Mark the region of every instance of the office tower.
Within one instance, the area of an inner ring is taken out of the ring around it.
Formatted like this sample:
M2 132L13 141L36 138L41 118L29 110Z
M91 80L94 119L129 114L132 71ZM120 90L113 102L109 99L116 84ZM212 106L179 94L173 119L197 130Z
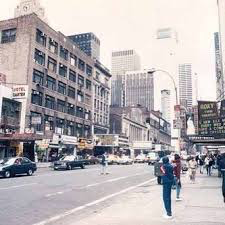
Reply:
M14 12L14 17L18 17L26 15L33 13L34 13L41 19L46 22L47 22L45 15L45 11L43 7L41 6L40 1L41 0L20 0L20 2L18 6L16 8Z
M223 99L224 99L224 82L223 73L222 56L221 45L220 40L220 36L218 32L215 32L214 35L215 54L215 62L216 78L216 82L217 100L219 101Z
M154 83L153 74L146 71L129 71L131 72L126 72L125 77L125 106L135 106L140 105L140 106L148 108L149 111L154 110Z
M171 97L170 94L170 90L164 89L165 90L161 90L161 105L162 117L168 122L170 122L171 118L171 111L170 102L171 104L170 97Z
M185 106L187 109L188 110L192 108L192 65L187 63L185 64L179 64L179 96L181 105Z
M85 33L69 36L69 38L77 44L82 51L83 51L89 56L95 59L100 60L100 41L95 34L91 33Z
M111 99L111 105L120 106L125 106L125 73L129 71L141 70L140 69L140 59L139 55L134 51L136 50L126 50L122 51L118 51L112 52L112 72Z

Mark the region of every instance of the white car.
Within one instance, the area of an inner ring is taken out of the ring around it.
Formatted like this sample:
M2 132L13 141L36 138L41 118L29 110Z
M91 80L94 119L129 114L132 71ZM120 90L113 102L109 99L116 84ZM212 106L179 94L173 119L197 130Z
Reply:
M122 157L117 160L117 164L123 164L124 165L133 164L133 159L132 159L128 156L124 156Z
M135 158L135 162L138 163L144 163L146 160L146 156L144 155L139 155Z

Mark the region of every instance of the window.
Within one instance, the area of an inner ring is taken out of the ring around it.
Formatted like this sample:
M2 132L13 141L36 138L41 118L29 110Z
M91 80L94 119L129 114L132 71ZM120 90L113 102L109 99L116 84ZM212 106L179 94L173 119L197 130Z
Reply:
M49 47L48 47L51 52L57 54L58 54L58 43L51 38L49 38Z
M90 92L92 88L92 84L90 80L86 79L86 90L87 88Z
M57 61L54 59L50 57L48 57L48 69L52 72L56 73L57 67Z
M33 90L32 89L31 100L32 104L34 104L42 106L43 94L43 93Z
M84 118L84 111L82 107L77 106L76 109L76 116L80 118Z
M64 83L59 81L58 84L58 92L65 95L66 93L66 84Z
M46 115L45 116L45 120L44 118L45 122L45 130L54 130L54 117Z
M37 29L36 30L36 41L40 44L46 47L46 41L47 37L41 30Z
M78 89L77 94L77 98L79 102L84 102L84 94L80 91Z
M77 66L77 57L71 53L70 54L70 64L75 67Z
M67 67L64 65L60 63L59 64L59 75L66 77L67 77Z
M75 126L74 122L70 121L67 121L66 126L67 130L67 134L65 135L74 136L75 136Z
M91 118L91 111L85 110L85 118L86 120L90 120Z
M86 65L86 73L88 76L92 76L92 67L87 64ZM96 74L97 74L97 73L96 72Z
M35 62L43 66L45 65L45 54L39 50L37 49L35 49L35 53L34 58Z
M70 80L76 83L76 72L74 72L74 71L70 69L69 72L69 80Z
M91 96L86 94L85 95L85 103L89 105L91 105Z
M100 106L100 110L103 110L103 103L101 101Z
M63 101L59 99L57 101L57 110L60 112L66 112L66 105L65 101Z
M46 87L54 91L56 90L56 80L53 78L49 76L47 76L46 83Z
M68 103L68 114L73 115L75 115L75 106L72 104Z
M55 98L51 96L46 95L45 100L45 107L51 109L55 109Z
M82 71L84 72L85 70L85 64L83 60L79 59L78 62L78 68Z
M82 88L84 85L84 77L82 77L82 76L78 74L78 83Z
M44 74L43 73L39 71L34 69L33 74L33 82L43 86L43 82Z
M2 32L1 38L1 42L2 44L6 43L15 42L16 38L16 28L12 28L14 29L10 29L4 30Z
M68 50L61 46L60 47L60 57L66 60L68 60Z
M97 108L97 100L95 98L94 103L94 108Z
M99 80L100 74L100 73L96 71L96 79Z
M65 126L65 120L60 118L56 118L56 125L55 132L58 134L63 134Z
M33 126L33 128L37 131L42 131L43 130L42 127L43 120L42 119L42 114L41 113L33 112L31 110L31 126ZM36 124L32 124L32 120L35 120L33 119L38 120L42 123Z
M68 88L68 96L75 99L75 88L74 88L70 86Z

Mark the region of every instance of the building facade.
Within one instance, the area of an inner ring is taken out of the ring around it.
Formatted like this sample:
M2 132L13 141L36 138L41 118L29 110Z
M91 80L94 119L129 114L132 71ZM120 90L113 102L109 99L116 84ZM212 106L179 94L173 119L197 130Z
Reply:
M24 124L24 128L20 132L25 133L29 130L38 133L52 136L54 134L77 138L91 138L93 92L92 94L93 82L94 60L85 54L67 37L60 32L55 31L35 14L28 15L4 21L0 21L0 58L2 73L6 74L7 84L22 85L27 85L27 94L25 111L21 118Z
M94 98L93 105L93 110L94 108L93 115L93 133L94 135L99 134L108 134L109 132L109 117L110 97L110 83L111 75L109 70L103 66L100 62L96 60L94 69L93 84L93 100Z
M133 71L129 72L126 72L125 77L125 105L126 107L139 105L146 108L150 111L154 109L154 83L153 74L146 71Z
M162 117L168 122L172 121L171 120L171 116L169 115L171 115L170 111L171 113L171 109L170 104L171 104L170 97L170 90L169 90L163 89L165 90L161 90L161 105Z
M100 41L97 37L96 35L91 32L89 33L85 33L74 35L69 36L70 39L78 45L80 49L86 53L86 54L94 59L100 60Z
M139 55L134 51L136 50L126 50L122 51L118 51L112 52L112 67L111 65L112 78L111 93L112 91L111 98L111 105L122 107L126 106L125 105L125 76L124 76L126 72L131 71L140 70L140 59Z
M185 64L179 64L179 95L180 101L181 103L186 101L187 103L186 102L187 109L192 109L193 96L192 89L192 65L187 63Z

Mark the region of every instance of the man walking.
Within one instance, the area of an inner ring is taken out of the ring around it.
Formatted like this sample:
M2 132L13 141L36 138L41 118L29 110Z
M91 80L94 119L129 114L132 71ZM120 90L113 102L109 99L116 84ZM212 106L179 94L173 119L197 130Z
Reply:
M180 177L181 171L181 163L180 156L177 154L174 155L175 159L173 163L174 163L174 173L175 177L176 191L176 201L181 201L182 199L180 198L181 182L181 175Z
M107 154L105 151L104 154L102 156L101 164L102 166L101 171L101 175L108 174L107 171L108 161Z
M190 179L193 184L195 181L196 172L197 166L197 162L196 162L194 157L192 157L191 160L190 159L188 163L189 173Z
M173 166L169 163L169 159L166 155L166 157L163 157L162 162L163 160L163 164L160 168L161 171L163 175L162 176L163 192L163 196L164 206L166 210L166 215L164 216L166 219L170 219L172 218L171 201L171 191L174 180L173 170Z
M222 191L224 202L225 204L225 153L223 153L221 157L220 164L221 173L223 178L222 183Z

